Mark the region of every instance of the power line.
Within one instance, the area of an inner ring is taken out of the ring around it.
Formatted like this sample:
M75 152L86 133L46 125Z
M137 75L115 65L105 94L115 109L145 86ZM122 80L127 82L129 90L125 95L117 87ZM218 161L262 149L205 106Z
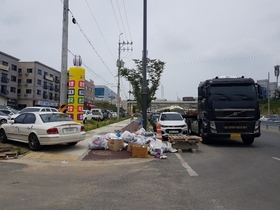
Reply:
M124 33L126 40L128 40L127 37L126 32L122 18L122 14L121 16L122 13L121 13L119 5L118 0L117 1L116 0L118 9L120 17L120 18Z
M110 83L106 81L106 80L96 73L91 69L83 62L83 64L81 64L87 68L87 70L91 71L89 72L91 73L98 79L103 82L107 84L111 84ZM74 55L68 48L68 52L74 56Z
M168 63L165 65L180 65L197 64L201 63L218 62L223 62L232 60L243 59L253 59L263 57L277 56L280 55L280 53L274 53L274 54L258 55L249 56L239 57L227 58L217 59L201 61L195 61L180 63L168 64Z
M130 38L131 42L132 41L132 37L131 36L129 24L127 16L125 3L124 0L123 0L124 10L127 24L129 34Z
M112 0L110 0L113 11L115 18L115 19L117 23L117 25L119 29L119 33L121 33L121 31L118 21L115 11L114 6L112 2Z
M89 5L87 0L85 0L89 9L96 24L103 39L112 57L114 60L114 57L108 45L102 32L96 19L91 9L90 5Z
M92 44L88 37L86 36L85 32L84 32L79 24L75 18L72 12L69 9L70 14L71 12L72 18L72 22L78 26L81 32L84 36L92 48L95 52L96 54L99 58L106 68L114 78L116 80L115 76L113 74L108 67L99 54Z

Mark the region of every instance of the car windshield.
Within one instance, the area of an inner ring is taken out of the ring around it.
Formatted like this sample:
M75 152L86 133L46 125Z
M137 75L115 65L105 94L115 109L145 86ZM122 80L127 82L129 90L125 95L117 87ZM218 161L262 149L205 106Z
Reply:
M183 120L182 116L180 114L174 113L170 113L166 114L162 114L161 116L161 120L164 121L172 121Z
M43 113L45 114L40 114L40 116L42 120L44 123L53 122L68 121L72 121L74 120L67 115L68 114L62 113Z

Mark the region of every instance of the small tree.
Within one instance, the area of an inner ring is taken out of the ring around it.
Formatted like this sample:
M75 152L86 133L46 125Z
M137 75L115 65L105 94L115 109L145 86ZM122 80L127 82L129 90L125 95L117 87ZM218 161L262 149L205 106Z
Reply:
M140 108L142 107L142 91L143 77L143 73L142 75L143 69L142 60L136 59L132 60L134 61L136 65L136 69L134 69L122 68L120 71L120 75L124 77L131 83L132 87L132 91L129 92L133 95L137 102L137 107ZM160 83L160 79L163 72L164 66L166 64L158 59L147 59L147 89L148 96L147 103L147 107L150 107L151 103L151 101L156 99L155 95L156 91L157 90Z

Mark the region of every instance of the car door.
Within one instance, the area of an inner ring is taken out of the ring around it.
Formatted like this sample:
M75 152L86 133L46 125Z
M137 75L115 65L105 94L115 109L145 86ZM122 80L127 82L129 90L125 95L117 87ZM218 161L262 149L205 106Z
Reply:
M25 141L23 142L28 142L28 138L30 133L31 133L32 130L34 125L35 125L36 117L34 113L27 113L25 118L24 119L22 124L20 125L19 126L19 133L21 140Z
M15 140L16 140L16 141L20 139L19 134L19 128L24 119L26 115L25 113L23 114L22 114L18 116L14 119L14 123L13 123L8 127L7 128L6 133L8 138Z

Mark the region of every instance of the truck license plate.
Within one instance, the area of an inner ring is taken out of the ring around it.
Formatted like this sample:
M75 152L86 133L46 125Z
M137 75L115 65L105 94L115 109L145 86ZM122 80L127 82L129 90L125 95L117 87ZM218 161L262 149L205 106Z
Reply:
M241 138L241 134L237 133L232 133L231 135L230 133L230 138L233 139L240 139Z

